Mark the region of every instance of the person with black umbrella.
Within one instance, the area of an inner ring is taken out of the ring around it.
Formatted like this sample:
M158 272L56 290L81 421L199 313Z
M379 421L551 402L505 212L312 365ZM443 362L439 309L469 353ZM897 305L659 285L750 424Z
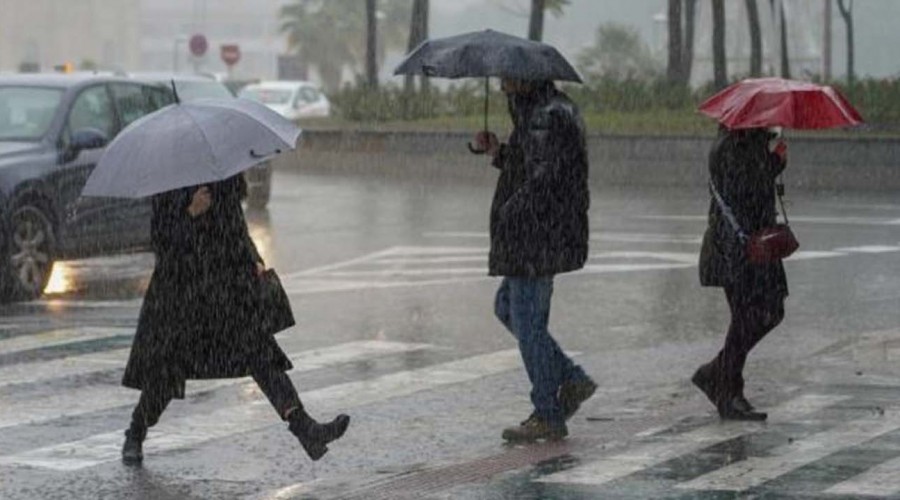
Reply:
M500 170L490 216L491 248L489 258L489 274L504 277L496 296L495 314L517 340L532 387L531 398L534 409L533 414L519 425L505 429L501 437L510 442L561 439L568 434L566 423L598 387L562 350L547 330L555 275L583 268L588 252L588 210L590 203L588 184L588 163L583 122L574 103L551 82L502 79L502 89L507 96L514 129L508 141L502 145L493 133L484 131L476 135L475 145L494 158L492 164Z

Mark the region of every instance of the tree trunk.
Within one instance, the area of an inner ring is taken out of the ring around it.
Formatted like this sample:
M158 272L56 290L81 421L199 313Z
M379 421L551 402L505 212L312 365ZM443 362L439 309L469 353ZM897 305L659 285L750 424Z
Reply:
M377 50L377 28L376 5L376 0L366 0L366 24L367 28L366 37L366 83L372 89L377 89L378 85Z
M717 89L721 89L727 86L728 82L726 50L725 39L725 9L724 0L711 0L712 6L713 29L712 44L714 71L714 84Z
M855 80L854 60L855 56L853 22L853 1L849 0L849 4L845 5L844 0L838 0L837 4L841 15L846 25L847 47L847 76L848 86L853 87Z
M832 27L832 0L823 0L824 4L824 14L823 43L822 78L824 82L829 82L832 78Z
M413 4L407 52L411 52L428 38L429 8L429 0L414 0ZM414 82L414 75L406 75L404 82L404 89L407 94L413 92ZM424 91L428 81L423 76L421 82Z
M790 79L791 77L789 53L787 33L787 22L783 0L780 3L780 39L781 61L781 74L782 78Z
M682 63L683 59L682 50L683 46L682 33L682 0L668 0L668 14L667 18L668 28L668 51L667 78L670 84L679 84L683 82L682 73Z
M761 30L758 6L756 0L745 0L747 9L749 28L749 32L751 40L750 66L749 71L750 75L754 77L759 77L762 73L762 43Z
M545 0L531 0L531 12L530 17L528 39L536 41L542 41L545 8Z
M687 85L690 81L692 70L694 47L696 12L696 6L697 0L685 0L684 10L685 16L684 45L682 51L682 64L681 75L683 84Z

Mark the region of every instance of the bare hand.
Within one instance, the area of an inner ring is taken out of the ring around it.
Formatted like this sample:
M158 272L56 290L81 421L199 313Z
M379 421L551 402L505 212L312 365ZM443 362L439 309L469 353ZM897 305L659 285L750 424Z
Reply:
M787 159L787 144L783 141L779 141L775 147L773 152L776 154L782 163L786 163Z
M494 157L499 153L500 145L498 138L493 132L485 131L481 131L476 134L474 140L475 147L480 151L493 157Z
M211 194L207 186L202 186L194 192L191 203L188 207L187 210L191 217L196 217L208 211L212 203Z

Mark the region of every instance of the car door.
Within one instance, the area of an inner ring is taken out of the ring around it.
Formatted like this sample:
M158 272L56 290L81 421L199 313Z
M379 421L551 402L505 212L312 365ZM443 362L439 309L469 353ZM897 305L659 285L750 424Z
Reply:
M140 118L175 101L171 91L163 87L135 83L118 82L109 84L119 124L122 129ZM152 206L150 197L137 199L121 199L114 216L118 222L120 229L118 244L128 246L144 246L149 245L150 229L150 218L152 214Z
M66 125L60 139L60 159L58 168L53 177L59 204L63 250L68 253L92 254L104 247L112 230L109 226L108 214L114 209L115 200L110 198L81 198L81 191L103 152L103 147L73 151L71 147L71 137L79 131L90 130L100 132L111 141L118 128L111 95L107 86L101 83L84 88L71 102L66 121Z

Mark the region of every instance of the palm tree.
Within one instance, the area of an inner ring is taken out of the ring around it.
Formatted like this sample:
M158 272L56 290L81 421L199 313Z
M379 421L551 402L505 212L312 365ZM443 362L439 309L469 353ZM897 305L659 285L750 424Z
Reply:
M682 81L683 57L682 52L683 47L682 32L682 8L683 4L682 0L668 0L668 11L667 15L668 33L668 51L667 78L670 84L680 84Z
M282 21L281 31L287 35L289 48L318 70L326 89L333 91L339 89L344 68L349 66L358 72L368 74L367 46L367 11L359 0L296 0L282 7L280 15ZM408 0L378 0L376 15L380 18L379 27L376 31L380 36L376 42L377 49L376 72L377 62L383 60L388 47L401 46L406 40L406 29L408 24L410 8Z
M682 50L682 66L681 75L684 85L688 84L691 76L694 52L694 45L696 17L696 8L697 0L685 0L685 5L684 9L685 17L684 42Z
M541 41L543 36L544 15L546 10L558 17L563 13L564 7L570 3L570 0L531 0L531 6L528 37L530 40Z
M412 52L414 49L428 38L429 8L429 0L413 0L413 5L410 24L407 52ZM404 89L406 93L411 93L414 85L414 79L412 75L406 75L404 82ZM423 91L427 91L428 83L426 78L422 76L421 87Z
M367 84L370 89L377 89L378 85L377 38L377 23L376 0L366 0L366 80Z

